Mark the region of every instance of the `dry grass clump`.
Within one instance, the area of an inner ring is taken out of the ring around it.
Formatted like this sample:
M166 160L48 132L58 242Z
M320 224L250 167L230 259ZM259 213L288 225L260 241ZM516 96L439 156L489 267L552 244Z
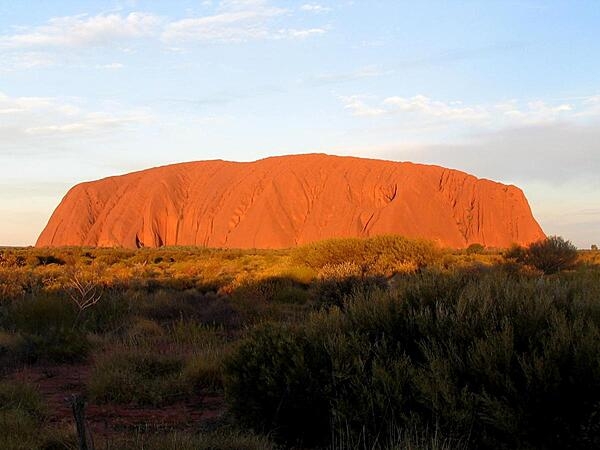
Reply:
M49 411L43 399L36 386L25 382L2 380L0 384L0 448L7 450L59 449L65 449L74 448L74 437L72 432L63 428L49 425L46 420Z
M215 432L192 433L174 432L162 434L137 433L130 437L111 439L104 443L104 449L109 450L137 450L141 449L148 450L276 450L276 446L268 437L258 435L248 432L227 429Z
M98 352L94 359L94 367L88 388L93 402L160 406L178 402L201 390L222 391L223 362L228 352L228 338L223 328L205 325L193 321L181 319L162 326L158 322L145 318L136 318L121 338L105 343L105 349Z

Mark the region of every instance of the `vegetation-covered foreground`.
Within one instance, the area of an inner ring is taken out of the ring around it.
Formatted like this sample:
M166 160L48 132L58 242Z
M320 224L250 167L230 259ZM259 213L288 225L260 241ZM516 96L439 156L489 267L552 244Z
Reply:
M600 253L576 251L559 237L524 249L515 247L501 253L473 246L465 251L442 251L430 243L394 237L327 241L293 250L236 251L193 248L139 249L0 249L0 449L45 449L78 448L71 402L74 394L85 399L88 449L266 449L270 448L375 449L600 449Z

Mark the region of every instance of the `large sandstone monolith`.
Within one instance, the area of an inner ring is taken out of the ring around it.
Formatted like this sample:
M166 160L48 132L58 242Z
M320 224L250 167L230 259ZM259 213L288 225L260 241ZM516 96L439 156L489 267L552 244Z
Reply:
M392 234L430 239L444 246L461 248L476 242L491 247L506 247L513 243L525 245L545 237L544 233L534 218L524 194L517 187L477 178L465 173L436 166L319 154L307 154L267 158L254 162L242 163L217 160L176 164L79 184L72 188L57 207L37 242L37 246L91 246L154 247L168 245L193 245L214 247L267 248L289 247L327 238Z

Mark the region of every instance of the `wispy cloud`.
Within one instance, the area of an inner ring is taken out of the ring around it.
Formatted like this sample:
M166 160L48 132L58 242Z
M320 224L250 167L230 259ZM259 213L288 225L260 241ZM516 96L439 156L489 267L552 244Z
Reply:
M73 99L61 99L49 97L10 97L0 92L0 134L3 140L3 150L10 152L14 146L29 145L32 139L42 136L48 138L56 137L61 139L83 135L100 135L108 131L112 131L151 121L153 116L145 110L128 110L122 111L119 107L106 108L99 110L90 108L83 102Z
M369 105L365 100L369 97L353 95L355 96L341 97L345 109L349 110L353 116L373 116L394 115L401 114L411 116L416 119L420 119L447 121L457 120L466 121L479 121L488 117L488 113L484 108L476 106L473 107L465 106L460 102L453 102L447 103L435 100L423 95L418 95L411 97L406 97L394 96L385 98L381 101Z
M432 99L423 95L417 95L409 98L397 96L385 98L382 103L389 113L412 113L432 118L443 120L453 120L476 121L484 119L488 117L488 113L483 107L477 106L464 106L462 102L456 101L449 103Z
M357 116L368 117L379 116L387 113L386 109L379 107L371 106L367 105L365 96L357 95L342 97L340 98L344 103L344 108L350 111L352 115Z
M120 41L145 37L154 34L161 22L161 18L151 13L133 12L125 16L118 14L101 14L93 16L85 15L58 17L50 19L46 24L35 27L18 27L14 34L0 36L0 49L70 47L108 46Z
M330 12L332 9L329 7L325 6L315 3L305 3L307 4L303 4L300 8L301 11L305 11L315 13L321 13Z
M534 124L554 121L566 116L573 112L577 107L574 105L563 103L552 105L542 100L529 101L525 105L521 105L519 101L512 100L494 105L494 108L504 117L517 122Z
M332 73L323 73L309 77L303 80L304 83L315 86L335 84L350 82L367 78L371 78L393 74L395 72L388 70L383 70L377 66L372 65L366 66L350 72Z
M303 39L324 34L329 30L326 25L315 25L303 27L290 26L295 10L274 6L268 0L223 0L214 7L212 13L177 19L171 19L149 12L136 11L125 14L117 12L56 17L39 26L18 26L0 36L0 71L19 70L51 66L61 61L60 56L67 52L72 55L75 50L100 47L117 49L123 52L132 51L140 41L150 45L181 51L182 45L196 43L237 43L255 40Z
M353 116L392 116L397 115L409 120L447 123L449 122L473 125L506 126L533 125L551 123L563 120L573 120L585 117L600 116L600 96L591 96L567 103L552 104L542 100L536 100L523 102L513 99L489 105L485 104L477 104L469 105L459 101L440 101L421 94L410 97L392 96L375 101L371 97L354 95L350 96L340 97L345 109L349 110Z
M44 52L34 51L18 51L2 52L0 49L0 72L9 72L17 70L28 70L38 68L50 67L56 63L56 59L54 56Z
M273 6L269 2L262 0L230 0L221 2L216 14L180 20L168 23L165 27L161 35L162 40L168 42L196 41L203 42L240 42L263 39L304 38L325 33L326 29L322 27L316 27L297 29L277 26L276 19L293 14L291 10Z
M324 28L319 28L297 29L292 28L288 29L280 30L279 35L275 35L274 37L282 37L301 38L299 39L307 38L313 36L325 34L328 31Z
M114 63L102 64L94 66L98 69L102 69L115 70L121 69L125 67L124 64L116 62L112 62Z
M270 19L285 14L287 10L270 6L265 2L260 1L252 2L228 1L221 4L220 11L216 14L180 20L168 23L161 34L161 38L165 41L206 41L239 42L254 39L263 39L269 37L271 31L268 25Z

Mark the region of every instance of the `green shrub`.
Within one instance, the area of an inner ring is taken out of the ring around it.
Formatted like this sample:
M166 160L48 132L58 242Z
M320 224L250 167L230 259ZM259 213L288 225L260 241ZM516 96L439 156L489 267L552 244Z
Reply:
M239 300L247 302L264 302L287 303L303 304L307 301L308 295L305 285L294 280L295 279L284 277L271 277L269 278L245 282L235 289L232 296L234 302Z
M192 348L194 350L201 350L219 348L225 344L226 338L224 328L220 326L211 326L193 321L180 318L181 319L171 324L167 327L168 339L172 342L183 348L184 347Z
M86 334L70 329L53 329L45 330L44 334L22 333L14 349L14 355L16 360L28 363L45 362L58 363L77 362L84 361L88 356L91 349L91 345Z
M184 361L182 357L175 355L157 353L151 349L147 350L123 349L118 348L97 357L93 371L90 378L88 387L91 397L95 402L102 403L110 402L123 404L152 405L157 406L169 404L179 400L189 393L189 389L182 376Z
M328 449L333 450L360 449L368 448L372 450L464 450L468 449L468 438L462 439L450 439L443 436L439 429L421 428L415 427L411 429L392 429L378 436L377 442L373 444L369 442L365 435L352 433L348 427L342 426L335 429L332 436L332 442Z
M44 330L72 328L75 322L76 312L71 302L61 295L41 294L34 297L29 297L12 301L6 308L6 315L3 321L3 325L5 328L28 333L33 333L44 332Z
M39 442L38 438L39 428L39 421L19 409L0 409L0 448L14 450L29 450L38 448Z
M202 323L213 325L219 325L235 327L239 325L239 318L237 312L232 305L229 299L211 294L203 294L194 288L181 292L164 289L160 289L152 293L142 292L129 300L131 307L131 313L140 317L145 317L160 323L166 323L176 321L182 317Z
M327 265L339 265L345 263L352 263L359 267L362 275L376 276L380 275L389 276L397 272L413 272L424 267L430 266L436 263L440 256L439 250L432 242L389 235L391 236L378 236L370 238L351 238L326 240L303 246L293 250L292 259L298 264L303 264L317 271Z
M21 338L19 334L11 332L0 331L0 358L14 356L15 349L18 347Z
M356 291L369 288L368 283L363 278L355 277L349 277L340 279L324 279L316 281L311 288L312 296L317 306L328 308L333 306L342 307L349 296Z
M328 395L328 376L331 372L326 354L316 348L319 343L308 340L305 334L285 326L268 324L255 330L249 338L226 363L225 383L230 409L243 425L251 428L258 432L273 432L280 438L292 443L299 442L309 445L322 441L322 436L329 434Z
M484 253L485 249L485 248L482 244L478 243L474 243L470 245L466 248L466 253L470 255L473 254L480 254Z
M128 328L127 333L125 338L127 342L133 345L138 345L143 344L147 341L151 341L165 335L164 329L156 322L149 319L139 318L132 319L132 323Z
M348 439L370 448L392 430L435 429L453 443L468 440L474 449L550 448L594 449L600 445L600 312L597 277L527 278L497 270L450 275L426 273L401 279L397 290L357 294L343 312L336 308L317 314L295 327L266 325L252 332L227 362L225 377L226 394L233 413L244 424L260 432L269 431L288 444L325 445L341 430L347 430Z
M40 393L36 386L22 381L10 381L6 380L0 382L0 411L15 410L19 410L31 418L37 420L43 418L47 412L46 406Z
M48 413L48 409L37 387L29 383L13 380L0 381L0 447L4 450L62 449L74 448L74 440L71 433L60 428L47 426L45 419Z
M551 236L544 240L536 242L530 245L526 252L525 261L529 264L541 270L546 274L552 274L566 269L570 269L574 267L577 260L577 249L570 241L566 240L559 236Z
M71 450L77 448L75 437L73 431L67 428L52 426L35 419L19 409L4 410L0 409L0 447L4 450Z
M519 262L524 262L526 257L526 249L518 244L514 243L504 252L504 257L509 260L513 260Z
M12 331L15 339L11 348L12 355L16 360L29 363L43 361L56 363L82 361L86 359L91 349L90 343L85 332L74 328L76 315L73 305L62 296L49 294L41 294L36 297L17 299L4 306L3 311L2 324L5 329Z
M223 388L223 372L224 360L227 354L222 348L212 348L203 350L195 354L189 358L183 370L182 376L191 387L195 390L200 390L207 389L211 391L221 391Z
M128 301L124 292L117 288L107 288L103 291L101 300L92 307L87 309L81 317L78 325L80 329L90 332L97 333L104 333L113 332L123 327L131 318L131 306Z
M23 299L26 295L37 294L42 288L42 281L38 275L26 270L14 267L8 267L0 265L0 305L5 304L7 301L15 299Z

